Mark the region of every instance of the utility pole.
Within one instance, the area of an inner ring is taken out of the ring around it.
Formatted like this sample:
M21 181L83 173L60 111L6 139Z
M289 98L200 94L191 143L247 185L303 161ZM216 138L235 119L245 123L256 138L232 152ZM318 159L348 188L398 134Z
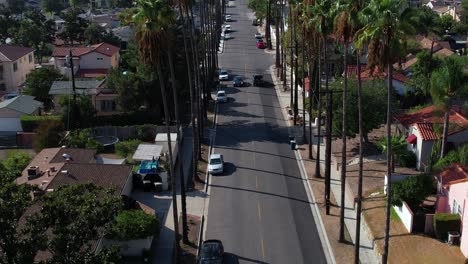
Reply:
M271 1L273 0L268 0L267 11L267 19L266 24L265 35L267 42L267 47L270 51L272 49L271 36L271 28L270 30L271 22Z
M69 54L66 58L66 63L70 66L71 72L72 85L73 97L73 103L72 110L71 112L73 116L72 119L73 124L72 128L78 128L80 123L80 119L79 121L77 117L78 117L77 112L78 110L76 102L77 97L76 94L76 87L75 82L74 67L73 60L72 49L69 49Z
M305 140L306 138L306 131L305 112L306 103L305 98L305 75L306 77L305 70L305 27L303 24L302 29L302 100L303 104L302 115L303 137ZM310 82L309 73L307 73L307 77L309 78L309 92L310 90Z
M277 69L277 77L279 77L280 63L280 43L279 38L280 40L279 25L279 12L278 4L277 0L276 0L274 6L276 18L275 21L276 47L276 58L275 65Z

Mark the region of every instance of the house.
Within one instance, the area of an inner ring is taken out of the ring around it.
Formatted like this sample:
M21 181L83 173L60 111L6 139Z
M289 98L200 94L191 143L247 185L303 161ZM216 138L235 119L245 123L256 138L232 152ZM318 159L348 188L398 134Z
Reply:
M424 5L428 7L431 9L431 10L440 16L448 15L452 17L455 21L460 21L461 4L461 0L447 0L443 1L438 0L434 1L430 1Z
M95 150L64 148L47 148L38 153L23 172L21 176L15 180L17 184L28 184L37 186L39 189L32 194L37 195L42 195L47 192L51 192L62 186L85 183L92 183L100 187L111 188L123 197L129 197L133 187L132 176L132 171L133 167L128 165L100 164L96 163L95 154ZM40 200L28 208L19 221L24 223L27 216L31 215L40 211ZM48 261L51 257L51 252L40 250L35 257L35 262ZM102 238L98 240L89 240L89 246L92 251L99 250L99 245Z
M25 47L14 46L8 45L0 45L0 97L7 93L18 93L19 87L23 85L26 79L26 75L33 70L35 65L34 60L34 49Z
M413 88L405 86L409 80L404 74L394 71L392 74L392 86L396 93L401 96L405 95L409 91L413 91ZM380 72L377 66L371 73L371 70L366 68L366 65L361 65L361 81L368 81L377 79L381 79L387 82L387 71ZM348 65L348 76L357 76L357 65Z
M112 90L105 87L105 80L91 80L81 80L75 81L75 86L76 94L89 96L98 116L112 115L120 113L118 109L116 100L118 96L117 93ZM54 96L54 100L58 102L58 97L65 95L72 95L73 93L72 83L69 81L54 81L48 94Z
M87 149L63 148L47 148L38 153L23 172L21 176L16 180L17 184L28 184L37 186L42 192L50 191L64 185L83 183L93 183L98 186L109 188L112 187L122 195L129 196L133 187L132 182L132 166L127 165L107 164L101 164L96 162L95 151Z
M73 62L75 77L82 78L93 78L101 76L105 76L110 68L117 68L119 65L119 48L107 43L101 43L85 47L55 47L52 54L55 68L65 75L71 76L70 68L66 64L66 59L71 49L72 52Z
M438 177L438 186L437 213L446 213L459 214L462 220L460 233L461 237L460 249L465 257L468 257L468 166L462 166L458 164L453 164L453 165L441 173Z
M440 134L436 133L434 126L443 127L443 113L434 106L430 106L425 108L405 114L398 115L394 118L397 122L397 129L400 135L405 135L408 143L408 150L412 151L416 154L417 160L417 169L424 170L428 164L433 144L442 137ZM460 107L455 106L450 110L449 117L449 124L447 143L448 150L457 148L464 143L468 142L468 120Z
M20 119L23 115L40 115L40 109L44 106L41 102L34 100L34 97L26 95L20 95L13 98L0 102L0 136L14 138L16 138L16 133L23 131Z

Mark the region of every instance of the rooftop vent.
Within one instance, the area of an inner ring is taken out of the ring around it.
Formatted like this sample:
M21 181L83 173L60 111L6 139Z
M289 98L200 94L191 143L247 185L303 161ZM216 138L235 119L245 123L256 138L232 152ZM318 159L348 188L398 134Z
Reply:
M39 167L37 166L30 166L27 170L28 180L29 180L39 177L40 175Z

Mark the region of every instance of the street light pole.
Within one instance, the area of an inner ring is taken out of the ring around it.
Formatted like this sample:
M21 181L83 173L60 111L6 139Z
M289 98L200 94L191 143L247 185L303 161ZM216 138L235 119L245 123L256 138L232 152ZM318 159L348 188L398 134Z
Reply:
M77 112L78 110L76 102L77 97L76 94L76 87L75 82L74 67L73 60L72 49L69 49L69 54L66 59L68 61L65 61L69 64L71 71L72 86L73 96L73 110L71 111L73 116L72 121L75 124L71 127L75 128L79 127L79 120L77 120Z

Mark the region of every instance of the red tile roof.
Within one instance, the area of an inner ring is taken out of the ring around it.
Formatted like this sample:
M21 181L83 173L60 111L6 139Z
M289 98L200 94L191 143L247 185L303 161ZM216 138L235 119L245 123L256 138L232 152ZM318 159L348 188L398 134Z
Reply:
M433 127L432 123L417 123L416 126L422 138L422 140L436 140L439 138L433 129Z
M372 73L370 69L366 69L366 65L361 65L361 80L363 81L377 79L382 79L386 78L387 74L386 71L382 72L381 73L377 67L376 67ZM409 80L405 75L395 71L393 72L392 73L392 79L400 82L405 83ZM351 76L356 76L357 74L357 65L348 65L348 75Z
M77 77L84 78L93 78L101 76L106 76L108 72L108 70L106 69L79 69L76 74Z
M35 51L35 49L31 48L15 46L7 45L0 45L0 54L4 56L2 56L0 56L0 62L1 60L2 62L1 57L5 57L8 61L15 61L31 52Z
M435 106L429 106L420 110L395 116L395 119L399 122L404 126L408 128L411 126L416 125L421 134L423 140L434 140L438 138L433 129L433 124L443 124L444 117L442 111ZM454 134L464 130L468 128L468 119L463 115L460 107L454 106L451 110L449 114L449 122L451 125L449 128L449 134Z
M55 47L52 54L52 57L64 57L68 55L69 54L69 50L72 49L72 55L76 57L79 57L92 52L97 52L104 55L111 57L112 56L120 50L119 48L107 43L99 43L101 44L97 44L87 47L72 47L74 48L66 47Z
M468 180L468 166L460 166L460 164L453 164L453 165L442 172L438 177L439 181L443 186L447 186L461 182L461 180Z

